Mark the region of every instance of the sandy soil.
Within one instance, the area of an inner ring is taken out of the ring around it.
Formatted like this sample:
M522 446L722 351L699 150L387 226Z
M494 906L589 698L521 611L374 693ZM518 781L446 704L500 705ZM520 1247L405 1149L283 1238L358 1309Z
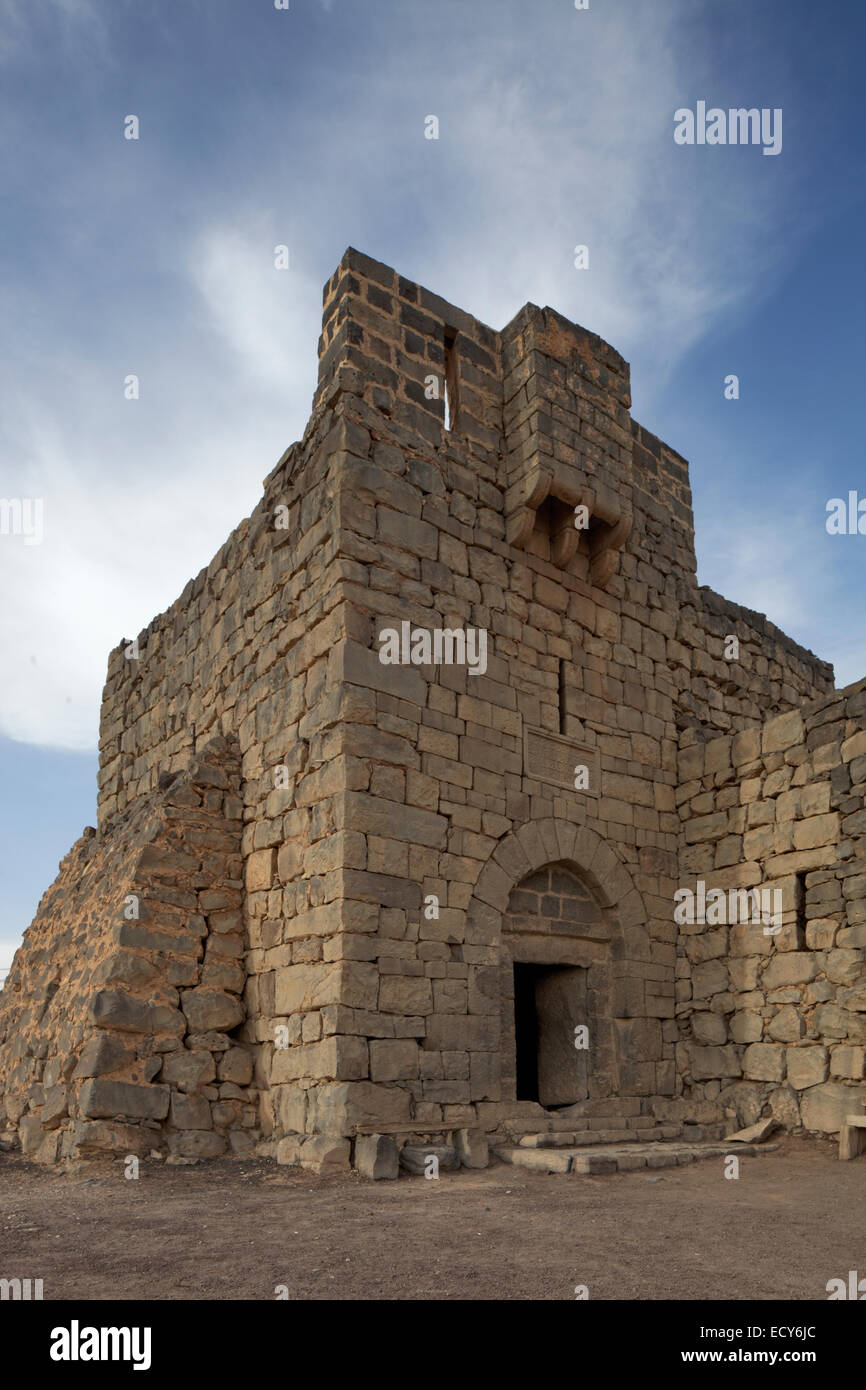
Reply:
M74 1174L58 1175L10 1155L0 1155L0 1277L42 1277L47 1299L273 1299L276 1285L286 1285L291 1299L573 1299L575 1285L587 1284L591 1299L827 1299L826 1280L866 1268L866 1158L839 1164L832 1143L786 1139L775 1153L741 1160L739 1180L725 1179L723 1159L712 1159L681 1168L598 1177L546 1175L497 1164L487 1170L375 1184L355 1177L325 1179L262 1162L220 1160L185 1168L143 1163L139 1180L124 1179L122 1163L93 1162Z

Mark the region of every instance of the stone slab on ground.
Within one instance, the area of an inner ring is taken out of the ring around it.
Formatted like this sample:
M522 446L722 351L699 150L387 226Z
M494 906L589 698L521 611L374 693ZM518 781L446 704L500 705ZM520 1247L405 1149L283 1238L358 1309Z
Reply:
M774 1118L769 1118L761 1121L726 1136L725 1142L748 1143L753 1142L758 1143L763 1141L776 1129L780 1127L779 1122Z
M653 1169L686 1165L703 1158L724 1157L730 1152L727 1143L692 1141L670 1141L630 1142L625 1149L612 1144L599 1144L592 1147L530 1147L522 1145L494 1145L492 1151L501 1162L547 1172L598 1174L632 1171L645 1167ZM777 1151L778 1144L738 1142L736 1148L737 1155L753 1156Z

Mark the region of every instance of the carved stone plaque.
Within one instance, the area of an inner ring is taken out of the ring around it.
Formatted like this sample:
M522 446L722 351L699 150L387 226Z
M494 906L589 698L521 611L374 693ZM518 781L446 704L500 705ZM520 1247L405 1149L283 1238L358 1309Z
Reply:
M571 791L576 795L598 796L600 792L600 761L598 751L566 737L530 727L524 727L524 775ZM578 769L586 769L585 777Z

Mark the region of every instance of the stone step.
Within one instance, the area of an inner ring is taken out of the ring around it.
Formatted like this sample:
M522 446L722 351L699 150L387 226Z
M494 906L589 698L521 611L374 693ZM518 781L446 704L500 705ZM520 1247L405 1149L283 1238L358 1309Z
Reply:
M603 1174L647 1168L652 1169L687 1165L699 1159L725 1157L732 1151L725 1143L688 1140L677 1142L670 1141L632 1142L622 1148L618 1143L563 1147L547 1144L538 1146L494 1144L491 1150L502 1162L544 1172ZM778 1150L779 1144L738 1143L733 1147L737 1156L766 1154ZM537 1136L546 1140L551 1136Z
M639 1129L614 1126L604 1129L532 1132L518 1134L513 1131L509 1132L509 1139L514 1140L521 1148L561 1148L595 1146L602 1144L614 1144L665 1141L678 1139L693 1140L722 1138L721 1134L712 1134L703 1129L692 1136L685 1134L683 1124L665 1124Z

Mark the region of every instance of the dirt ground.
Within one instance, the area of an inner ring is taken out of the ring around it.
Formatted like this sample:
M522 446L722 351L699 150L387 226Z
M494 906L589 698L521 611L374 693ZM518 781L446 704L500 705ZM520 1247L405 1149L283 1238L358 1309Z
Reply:
M442 1300L447 1299L573 1300L576 1285L587 1285L591 1299L827 1299L826 1280L866 1269L866 1158L840 1164L831 1143L786 1138L775 1153L740 1160L740 1178L725 1179L723 1159L710 1159L684 1167L597 1177L542 1174L498 1164L487 1170L375 1183L353 1177L325 1179L265 1162L221 1160L186 1168L143 1163L138 1181L124 1178L122 1163L94 1162L72 1174L58 1175L11 1155L0 1155L0 1278L43 1278L45 1299L274 1300L276 1285L286 1285L290 1299Z

